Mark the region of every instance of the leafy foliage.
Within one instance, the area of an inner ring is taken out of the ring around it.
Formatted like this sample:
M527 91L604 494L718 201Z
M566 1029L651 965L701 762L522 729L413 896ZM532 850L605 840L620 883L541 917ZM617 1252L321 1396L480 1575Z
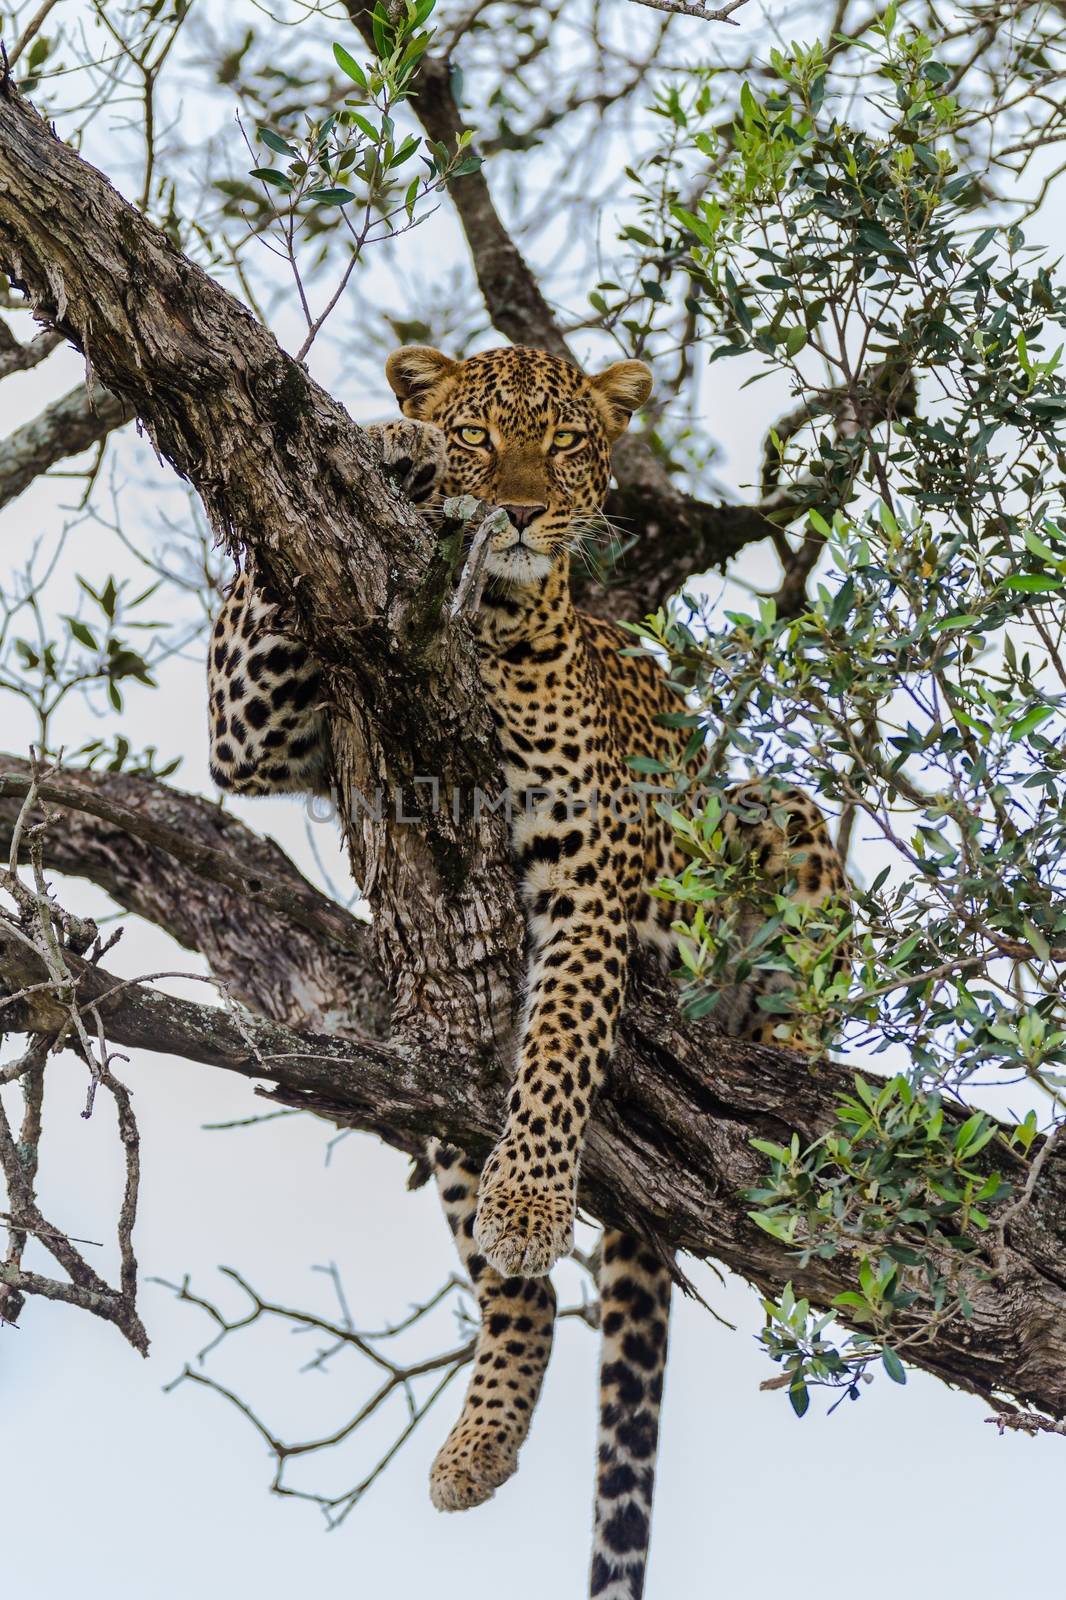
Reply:
M708 744L709 800L696 815L673 814L689 866L660 892L678 904L687 1004L711 1012L728 973L788 976L804 1043L827 1045L836 1029L867 1054L890 1051L909 1067L877 1096L863 1086L840 1110L840 1127L811 1151L777 1150L753 1220L807 1261L825 1251L856 1250L857 1288L840 1307L863 1331L831 1357L818 1320L799 1301L771 1310L770 1353L813 1381L843 1383L884 1349L895 1316L910 1311L908 1339L931 1337L944 1315L966 1314L965 1275L979 1233L1008 1188L972 1161L994 1132L979 1113L947 1137L941 1094L1027 1077L1059 1116L1066 1084L1066 1016L1060 972L1066 959L1066 668L1063 654L1066 533L1062 495L1066 288L1018 228L980 214L985 174L958 161L961 109L929 35L899 28L893 6L865 38L868 69L855 115L845 122L825 93L829 61L821 46L773 52L770 90L745 84L728 155L698 202L680 200L685 149L720 158L708 83L662 101L672 173L655 246L660 278L646 296L645 327L667 312L676 277L718 360L744 356L788 381L798 404L768 441L763 491L785 484L809 506L800 549L775 534L777 553L804 574L823 553L829 565L811 593L783 591L719 620L696 598L647 620L643 636L667 655ZM747 772L811 788L837 818L843 844L861 828L854 903L808 915L765 893L758 918L737 918L737 904L753 905L750 866L728 851L729 782ZM839 970L849 935L856 959L853 976Z
M157 582L131 596L129 582L110 576L97 588L84 577L77 578L83 600L76 613L49 617L46 594L31 568L9 593L0 590L0 691L12 694L30 708L36 727L36 747L46 759L59 754L53 729L63 704L73 695L81 695L96 714L123 712L125 690L130 683L156 688L155 665L172 653L165 622L141 614L160 586ZM111 727L106 736L88 740L70 755L76 763L166 777L178 768L180 757L161 761L154 745L136 753L129 739Z
M767 1182L749 1193L754 1224L797 1253L800 1266L849 1252L856 1260L856 1289L836 1296L832 1305L860 1328L837 1348L823 1336L832 1316L812 1321L794 1298L767 1304L769 1322L762 1338L770 1354L792 1375L791 1398L800 1384L846 1385L853 1399L859 1397L855 1379L879 1358L894 1381L904 1381L898 1353L931 1341L947 1320L972 1315L966 1284L993 1272L995 1237L990 1213L1012 1195L1011 1185L981 1155L994 1142L1026 1152L1036 1134L1035 1115L1008 1140L984 1112L947 1119L941 1094L916 1091L903 1074L876 1087L856 1076L854 1094L839 1103L836 1126L806 1150L795 1135L787 1148L757 1138L752 1144L772 1163Z
M393 19L380 3L372 13L377 57L363 66L340 42L333 45L334 60L349 87L341 108L319 119L303 112L303 132L284 133L269 125L258 128L258 140L271 154L284 157L284 166L257 165L249 175L267 188L266 209L273 211L291 245L297 218L312 238L319 227L319 215L324 208L356 206L363 214L360 227L351 231L359 249L375 234L385 237L414 222L417 204L449 180L479 169L480 158L466 152L472 135L461 135L454 150L398 129L394 116L413 90L421 59L431 42L433 34L422 27L434 10L436 0L408 0L406 15ZM426 172L420 177L401 173L421 149Z

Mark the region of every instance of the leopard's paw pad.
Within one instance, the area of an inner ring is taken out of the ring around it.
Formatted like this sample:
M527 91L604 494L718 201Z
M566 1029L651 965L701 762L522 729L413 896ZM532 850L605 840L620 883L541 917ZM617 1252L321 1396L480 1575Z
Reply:
M546 1275L558 1259L569 1254L573 1246L574 1205L569 1196L557 1194L501 1174L498 1178L482 1179L474 1230L475 1240L491 1266L504 1277L534 1277Z
M435 1508L441 1511L457 1511L471 1508L489 1500L498 1488L511 1477L517 1467L517 1450L484 1435L482 1428L477 1438L457 1429L449 1437L435 1459L430 1473L430 1497Z

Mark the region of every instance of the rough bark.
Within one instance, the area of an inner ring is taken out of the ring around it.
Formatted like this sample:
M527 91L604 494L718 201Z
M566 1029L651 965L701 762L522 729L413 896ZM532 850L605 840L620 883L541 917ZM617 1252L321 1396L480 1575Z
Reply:
M507 1067L501 1049L515 989L521 924L507 862L502 818L443 809L407 826L389 809L401 789L410 804L417 775L435 773L444 785L496 784L495 754L466 634L439 627L439 602L447 587L427 530L381 481L366 437L236 302L191 265L11 92L0 98L0 264L23 286L42 320L61 328L142 419L161 451L195 484L216 526L234 547L247 546L276 588L291 596L297 623L324 662L332 696L341 815L356 875L375 910L374 951L393 1000L393 1029L387 1040L350 1039L264 1019L244 1020L120 984L95 968L83 972L84 998L101 1001L115 1042L180 1053L275 1083L286 1101L322 1110L405 1145L430 1131L484 1150L498 1128ZM748 1221L742 1192L762 1166L749 1138L823 1131L847 1075L792 1054L718 1039L706 1025L681 1024L670 990L651 985L632 998L608 1095L591 1134L581 1199L596 1215L645 1227L663 1244L715 1255L760 1285L777 1286L790 1277L820 1305L851 1283L851 1264L841 1257L805 1271ZM951 1326L915 1359L953 1383L1006 1393L1066 1416L1066 1157L1054 1151L1032 1203L1015 1217L995 1273L973 1289L974 1320ZM155 895L184 893L189 873L225 887L217 854L253 848L232 833L191 861L176 815L156 814L154 831L121 812L138 810L133 795L94 792L97 827L130 831L133 851L163 851L173 862L157 874ZM26 946L9 940L0 952L0 969L9 996L42 976ZM48 1027L50 1002L38 990L4 1013L23 1028ZM131 879L106 854L100 874L135 903ZM136 908L176 927L182 915L141 896ZM379 818L358 806L381 783L389 793ZM256 947L257 960L279 960L275 937ZM187 938L211 936L209 907ZM294 924L313 939L304 898ZM92 843L87 839L80 869L92 870ZM269 876L287 876L275 858Z
M414 779L432 773L446 795L497 782L495 750L469 641L461 627L444 630L438 618L445 577L426 526L380 477L372 442L239 303L180 254L163 233L127 205L100 174L57 140L29 105L11 92L0 101L0 259L43 319L63 329L110 387L136 409L158 449L199 491L212 523L235 550L244 539L275 590L289 597L295 620L322 660L335 707L334 742L343 823L355 876L375 908L374 938L400 1021L482 1049L505 1024L516 975L521 926L508 873L503 816L455 817L444 805L419 828L397 819L420 796ZM382 788L386 801L379 821L359 801Z
M93 881L127 910L166 930L183 948L200 952L232 998L274 1021L324 1031L382 1037L388 1029L388 999L374 962L371 930L308 883L274 841L260 837L215 804L152 780L121 774L70 771L41 787L47 810L61 814L61 824L49 829L47 857L51 870ZM15 756L0 754L0 858L8 858L12 831L30 783L29 763Z

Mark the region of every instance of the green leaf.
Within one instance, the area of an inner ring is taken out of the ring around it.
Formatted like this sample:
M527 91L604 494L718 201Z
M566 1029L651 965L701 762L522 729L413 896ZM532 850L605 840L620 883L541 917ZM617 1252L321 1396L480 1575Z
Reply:
M299 152L281 136L269 127L259 127L258 136L261 142L276 153L288 156L291 159L296 159Z
M984 1113L975 1112L960 1126L955 1135L954 1144L956 1152L960 1154L964 1153L977 1138L985 1123Z
M1033 593L1053 591L1062 588L1065 580L1061 577L1043 576L1032 574L1022 574L1009 576L1005 581L1005 587L1012 590Z
M1054 715L1054 707L1048 706L1039 706L1030 711L1011 726L1009 737L1011 743L1018 742L1048 719Z
M890 1346L884 1346L882 1352L882 1362L885 1370L890 1379L899 1385L905 1385L907 1380L905 1370L897 1353Z
M707 221L678 204L672 204L670 208L672 216L679 222L702 243L708 246L712 246L714 242L714 232Z
M770 1141L758 1138L753 1138L749 1141L754 1149L776 1161L787 1163L790 1153L783 1147Z
M379 58L383 58L389 55L394 47L395 35L387 14L380 0L373 8L371 20L375 49Z
M741 86L740 102L742 115L745 121L750 123L759 120L760 115L758 103L749 84L746 82Z
M1045 542L1041 540L1031 528L1024 528L1023 537L1027 548L1041 560L1054 566L1060 558L1056 554Z
M859 1311L869 1316L870 1308L867 1301L860 1295L853 1291L846 1291L832 1298L832 1305L841 1309L850 1309Z
M95 652L99 650L100 646L90 629L81 621L67 615L66 620L71 634L77 641L87 648Z
M348 114L351 120L360 130L372 144L376 145L381 137L381 129L376 127L365 115L351 108Z
M348 189L335 187L309 191L306 198L318 205L344 205L357 199L354 193Z
M354 58L340 45L334 42L333 53L336 61L341 70L361 88L366 89L368 85L366 75L362 68Z
M286 193L292 193L293 185L289 178L273 169L267 168L257 168L252 170L250 175L277 188Z
M852 611L855 597L855 586L854 579L849 576L836 594L827 619L829 627L834 629L842 626Z
M807 1386L801 1379L791 1385L788 1392L791 1405L797 1417L803 1418L809 1408L810 1400Z
M418 147L421 141L418 135L409 135L389 162L389 170L395 169L408 160Z
M792 1219L784 1216L772 1216L752 1210L748 1215L751 1221L780 1243L790 1244L792 1240Z

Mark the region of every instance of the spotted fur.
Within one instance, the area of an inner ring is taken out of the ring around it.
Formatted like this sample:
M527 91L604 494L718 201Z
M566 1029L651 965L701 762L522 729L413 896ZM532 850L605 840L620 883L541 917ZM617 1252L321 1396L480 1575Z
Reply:
M460 1510L482 1503L513 1474L539 1395L553 1340L556 1300L549 1278L504 1278L488 1264L474 1242L473 1233L480 1165L453 1147L433 1143L430 1154L446 1218L477 1299L480 1316L479 1334L469 1383L461 1414L431 1467L430 1496L438 1510Z
M680 868L669 826L638 792L626 756L641 753L676 768L687 736L662 722L679 704L658 665L616 627L577 612L570 597L569 562L573 545L599 518L608 485L611 447L650 392L650 375L642 363L624 360L594 378L545 353L523 349L494 350L459 362L420 346L393 352L385 370L407 420L377 429L385 463L423 503L467 493L508 510L508 525L493 538L486 564L489 577L476 623L480 670L512 800L512 839L528 919L528 972L514 1078L501 1137L482 1168L451 1146L434 1146L431 1155L445 1211L477 1297L481 1320L471 1380L459 1419L433 1465L430 1491L437 1507L458 1510L486 1500L514 1471L551 1349L554 1299L545 1274L571 1248L580 1158L593 1102L608 1068L623 1006L631 945L671 951L670 906L650 894L657 879ZM670 1271L641 1240L612 1231L605 1235L600 1278L603 1335L599 1468L590 1593L599 1600L638 1600L643 1591L670 1300ZM217 626L211 661L212 771L220 785L248 793L317 786L328 773L328 718L315 668L286 634L283 613L246 575L236 584ZM724 829L731 846L749 854L764 878L814 905L841 890L844 879L817 806L797 789L770 799L757 782L733 790ZM731 1032L765 1038L781 1020L760 1011L751 981L725 993L720 1014Z

